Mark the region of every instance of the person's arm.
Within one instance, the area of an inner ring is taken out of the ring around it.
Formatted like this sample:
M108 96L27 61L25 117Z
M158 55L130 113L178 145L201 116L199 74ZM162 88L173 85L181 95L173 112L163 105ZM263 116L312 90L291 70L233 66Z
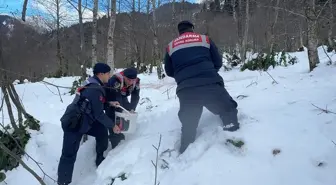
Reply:
M131 99L130 108L135 111L136 108L140 99L140 80L138 77L136 84L136 85L133 91L132 90Z
M86 90L90 91L87 93L87 98L91 103L91 110L93 118L97 121L104 125L105 125L105 127L112 129L114 126L115 125L113 120L112 120L105 114L104 109L104 104L105 102L104 97L105 99L104 95L100 89L94 88L89 88Z
M218 51L218 49L214 42L209 38L210 42L210 51L212 59L212 61L216 69L219 70L222 66L223 65L222 58Z
M122 103L122 97L120 91L121 84L119 80L118 80L116 76L112 76L109 80L108 82L108 86L107 88L109 89L107 94L107 101L119 101L117 102Z
M169 55L169 54L167 50L164 60L164 68L166 73L169 77L173 77L174 75L174 70L171 58Z

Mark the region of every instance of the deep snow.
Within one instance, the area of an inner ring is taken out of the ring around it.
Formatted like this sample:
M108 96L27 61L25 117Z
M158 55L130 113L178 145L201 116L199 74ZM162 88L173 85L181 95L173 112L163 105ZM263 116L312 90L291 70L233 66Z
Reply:
M331 113L326 114L315 108L312 104L336 112L336 66L326 66L327 57L320 48L319 52L322 63L312 72L308 74L308 64L306 52L290 53L298 57L299 63L293 66L286 67L277 67L268 71L279 84L272 83L272 79L264 72L248 71L240 72L237 68L227 72L221 71L226 87L229 92L239 104L239 117L242 127L239 131L233 133L223 132L220 128L220 120L205 109L199 125L197 139L187 150L184 154L177 156L173 151L171 158L167 155L161 157L169 163L169 168L161 169L163 161L159 160L158 179L161 185L179 184L184 185L220 185L224 184L237 185L257 184L278 185L334 185L336 181L336 146L332 141L336 141L336 114ZM113 150L108 149L106 159L97 170L94 165L95 153L95 139L90 137L88 141L81 146L78 153L73 179L73 185L106 185L111 182L111 178L117 177L122 173L126 173L127 179L123 181L117 178L113 185L145 185L154 184L154 168L150 160L155 161L156 152L152 145L157 145L161 133L162 137L160 153L167 149L173 149L180 138L180 124L177 114L179 107L178 100L175 95L175 81L168 77L161 81L156 79L156 74L140 76L142 84L140 103L137 110L139 114L137 132L132 135L126 135L126 140ZM40 132L32 131L32 138L26 146L26 152L42 164L41 166L46 173L55 179L63 136L59 120L67 105L72 101L73 96L67 95L68 89L61 89L63 104L60 100L56 88L40 83L28 83L15 85L27 111L41 121L41 128ZM4 181L9 185L27 184L32 185L38 184L36 180L20 166L6 174L8 178ZM60 79L46 79L44 80L58 85L70 87L75 77L69 77ZM225 144L226 139L235 137L244 140L245 144L243 148L239 149ZM43 175L33 161L23 156L24 161L39 174ZM45 180L48 185L56 184L50 179L45 176ZM280 153L274 156L271 152L275 149L280 149ZM336 62L336 54L329 54ZM5 110L5 121L9 119ZM240 95L248 96L243 99ZM323 163L322 167L317 165Z

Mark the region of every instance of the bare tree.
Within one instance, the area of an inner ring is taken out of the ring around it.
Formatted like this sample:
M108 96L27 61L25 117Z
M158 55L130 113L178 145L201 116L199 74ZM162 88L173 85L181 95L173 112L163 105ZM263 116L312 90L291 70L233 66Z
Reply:
M115 26L116 18L116 0L111 0L111 12L109 24L108 35L107 55L107 63L111 68L113 72L115 67L114 60L114 42L113 42Z
M317 11L316 4L315 0L308 0L306 6L306 18L308 27L307 27L308 47L308 54L310 71L312 71L316 66L319 61L317 49L318 45L318 16Z
M67 0L70 5L77 11L78 15L79 28L80 42L79 46L80 50L80 53L78 57L78 60L82 67L81 68L81 80L83 81L85 80L87 75L86 72L87 61L85 53L86 53L85 40L84 34L83 15L84 12L87 7L87 0L85 0L85 7L83 4L83 0L77 0L77 7L76 4L71 0Z
M334 19L333 0L329 0L329 4L328 2L329 8L328 10L329 14L329 18L328 22L329 26L328 31L328 43L331 50L334 49L336 49L335 46L335 41L333 41L333 31L334 21L335 21Z
M94 0L93 15L92 32L92 68L97 62L97 22L98 6L98 0Z
M160 59L159 52L158 43L158 39L157 32L158 32L156 16L156 0L150 0L152 1L153 11L152 10L153 24L152 29L154 38L153 39L154 48L153 57L152 61L154 62L152 64L151 67L156 65L157 69L157 74L159 79L163 78L162 77L162 63Z
M275 38L275 27L277 23L278 19L279 9L276 9L274 13L274 20L271 24L270 33L270 52L271 54L274 50ZM279 7L280 1L281 0L276 0L276 7Z
M26 12L27 8L28 0L24 0L22 12L22 18L21 16L22 21L24 21L25 23L26 17Z
M249 12L249 8L250 0L246 0L245 3L245 23L244 27L241 27L243 35L242 35L240 51L241 60L244 62L246 58L247 44L248 40L249 26L249 21L250 17ZM239 1L240 11L240 15L242 18L243 12L243 0L241 0ZM242 25L242 20L241 23Z
M65 1L63 0L37 0L37 3L45 8L49 14L51 18L52 16L52 21L57 26L49 26L53 29L55 29L56 33L56 57L58 61L58 69L56 73L56 76L60 77L61 76L67 75L68 69L68 65L69 65L64 59L64 57L62 51L61 40L60 42L61 36L60 37L61 32L60 29L62 26L62 21L64 21L65 17L61 11L61 8L65 6Z

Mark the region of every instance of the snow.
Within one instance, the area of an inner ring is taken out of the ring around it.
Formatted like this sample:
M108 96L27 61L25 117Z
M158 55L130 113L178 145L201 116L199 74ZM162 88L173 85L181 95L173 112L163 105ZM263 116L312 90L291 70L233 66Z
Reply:
M237 69L220 72L225 81L226 88L239 105L239 119L242 125L239 131L231 133L222 131L220 127L220 119L204 109L198 129L197 139L180 157L173 150L171 157L166 153L160 157L158 168L158 180L161 185L181 184L186 185L221 185L225 183L232 185L259 184L278 185L295 185L299 184L312 185L334 185L336 181L335 171L336 167L336 146L332 141L336 141L336 115L332 113L324 113L317 109L313 105L336 112L336 65L326 65L329 59L321 48L319 48L321 62L315 70L309 73L308 61L306 52L288 53L298 58L299 62L293 66L270 68L268 72L278 82L274 84L272 79L266 72L248 71L241 72ZM141 74L141 98L138 109L138 127L136 133L126 135L126 140L121 142L117 148L106 151L106 160L96 169L94 164L95 156L95 141L92 137L80 147L76 161L72 185L106 185L111 183L111 179L125 173L127 179L123 181L117 177L113 185L135 185L154 184L154 168L151 162L156 160L156 151L152 145L157 146L161 133L162 139L159 154L168 149L177 148L180 137L180 123L177 115L179 108L179 102L175 95L175 83L173 79L167 77L160 81L156 79L156 74L146 75ZM57 167L61 151L63 135L59 120L67 105L72 101L73 97L68 94L69 89L60 89L62 103L57 88L39 82L15 85L27 111L41 121L41 131L31 131L32 137L26 147L26 152L41 164L42 169L55 180L57 177ZM6 173L7 177L5 181L8 185L27 184L39 184L36 180L20 166L15 169ZM68 77L59 79L53 77L43 80L61 86L71 87L72 82L79 77ZM240 149L225 144L228 138L242 139L246 144ZM43 173L31 159L21 158L43 178ZM45 176L45 180L48 185L57 184ZM330 53L331 60L336 61L336 53ZM276 155L271 154L274 149L279 149L280 153ZM160 168L165 164L162 159L166 160L169 168ZM5 109L4 114L4 120L9 120Z

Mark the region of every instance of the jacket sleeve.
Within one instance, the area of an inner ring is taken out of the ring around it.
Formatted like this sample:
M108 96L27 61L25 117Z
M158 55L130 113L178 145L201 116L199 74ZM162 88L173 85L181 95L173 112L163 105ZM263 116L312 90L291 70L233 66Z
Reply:
M140 79L138 78L135 88L132 92L131 97L131 104L130 102L131 106L130 104L131 109L136 110L136 108L140 99Z
M211 52L212 61L215 67L215 69L219 70L222 66L223 65L222 58L218 51L218 49L214 42L209 38L210 42L210 54Z
M107 86L108 89L107 94L107 101L119 101L117 102L122 103L122 98L120 92L120 87L121 85L118 79L116 78L118 77L112 76L109 80Z
M113 128L114 126L114 121L112 120L105 114L104 109L104 95L100 89L96 88L89 88L87 89L91 91L89 92L88 93L88 97L86 97L90 100L91 104L91 109L93 118L97 121L104 125L108 128Z
M167 51L164 59L164 66L166 74L170 77L173 77L174 75L174 71L172 63L171 57L170 57L168 52Z
M130 103L127 97L128 96L122 96L122 106L126 109L130 111L131 110L135 110L138 104L140 98L139 93L140 95L140 80L138 77L138 82L137 82L134 90L132 91L131 95L131 99Z

